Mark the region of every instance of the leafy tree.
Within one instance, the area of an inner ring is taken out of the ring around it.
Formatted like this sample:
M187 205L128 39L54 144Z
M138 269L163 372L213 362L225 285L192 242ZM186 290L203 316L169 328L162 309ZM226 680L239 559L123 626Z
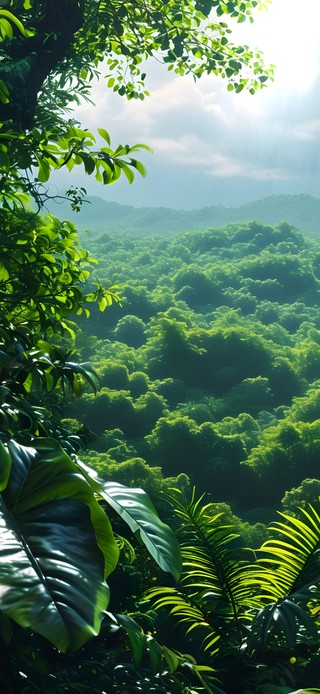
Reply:
M303 509L308 510L309 505L311 505L317 510L319 510L320 490L320 480L307 478L302 481L298 488L293 488L285 492L283 499L281 501L284 512L293 516L304 517L300 510Z
M141 371L135 371L130 375L129 380L129 386L132 397L137 398L141 395L147 393L149 384L147 376Z
M79 248L72 225L17 212L27 201L25 193L31 193L39 209L48 197L46 185L52 170L80 165L104 184L114 183L123 173L131 184L137 171L144 176L145 168L134 156L144 145L111 147L109 135L103 127L98 130L104 146L97 147L95 137L69 116L69 109L82 98L89 98L91 82L107 57L109 87L131 99L145 96L142 60L158 53L177 74L192 73L196 78L205 72L222 75L237 93L247 86L252 93L272 77L272 72L264 69L260 53L229 43L230 30L222 18L227 14L242 22L260 4L259 0L192 4L142 5L134 1L105 3L92 0L9 0L0 7L0 193L3 242L0 267L1 411L1 513L2 557L0 577L3 615L49 638L62 651L78 648L87 638L98 632L108 603L109 592L105 580L117 562L118 550L109 522L98 501L103 498L141 538L161 567L179 576L179 549L170 530L160 522L149 499L141 492L99 480L78 458L69 456L51 434L63 439L48 407L48 393L54 397L70 385L74 395L80 395L85 384L96 390L99 380L87 362L78 364L74 354L59 337L52 345L52 337L67 332L73 339L75 330L69 318L90 312L85 304L97 302L102 311L117 298L112 290L104 290L99 284L85 293L82 284L88 277L88 255ZM148 319L154 308L144 287L137 298L134 283L131 289L131 305L140 304L140 318ZM113 401L113 426L117 426L117 411L126 404L131 412L135 410L126 394ZM71 188L67 193L75 210L79 209L85 191ZM118 623L135 632L129 621L118 616ZM209 16L213 8L217 18Z
M320 377L319 359L320 355L320 345L316 341L309 338L299 343L297 347L295 356L298 373L309 380L314 380Z
M145 325L143 321L136 316L132 315L126 315L118 321L117 325L115 329L115 336L117 340L124 342L129 345L133 347L140 347L145 341Z
M207 304L217 305L221 302L222 296L219 286L211 280L206 273L191 265L186 269L180 269L173 279L178 299L181 299L187 303L190 307L201 306Z
M274 361L268 374L269 381L274 398L274 405L290 404L294 395L298 395L302 394L306 382L302 379L290 360L285 356L279 356Z
M292 405L288 414L288 416L294 421L312 422L320 419L320 385L319 381L315 381L308 390L305 396L299 397L294 397L292 401Z
M153 464L161 464L166 474L185 472L203 489L212 489L217 499L230 499L245 484L246 470L240 467L240 461L244 456L243 444L239 436L221 436L218 432L218 428L211 422L204 422L198 426L191 417L184 416L179 413L172 413L168 418L161 417L157 422L151 434L146 436L148 459Z
M246 412L256 417L261 410L271 409L272 395L268 379L260 376L255 378L249 378L245 379L238 385L233 387L224 398L219 408L221 414L223 415L224 407L229 416L235 416Z
M46 637L62 652L76 650L89 638L98 633L109 601L109 592L106 579L116 566L119 552L108 517L100 506L99 498L104 497L124 518L135 533L141 529L147 542L143 522L159 523L148 498L135 491L130 500L130 492L123 486L108 489L73 455L80 444L80 437L67 435L59 420L61 394L69 387L77 397L86 384L96 391L100 381L88 363L79 363L74 352L65 341L64 336L74 336L74 326L69 317L76 313L89 312L88 306L95 299L105 307L113 294L99 286L88 294L84 292L84 282L88 277L90 256L78 245L73 226L50 217L42 218L32 213L2 209L0 217L3 233L0 266L0 393L0 464L1 560L0 583L2 592L1 609L1 636L5 639L8 631L7 618ZM178 550L170 531L160 524L165 542L171 538ZM149 515L149 520L133 516L138 508ZM10 692L11 672L4 688ZM126 505L132 507L129 516L125 510ZM154 552L156 534L151 543ZM54 402L56 414L50 410ZM73 454L72 459L64 448Z
M317 475L319 454L319 436L320 424L319 420L312 422L293 422L287 419L267 429L262 433L258 446L252 449L246 461L260 481L257 485L256 499L272 506L278 503L287 489L301 483L305 477L313 477Z
M104 360L100 362L95 362L95 367L100 379L101 385L110 389L119 390L129 390L129 375L128 368L121 363L110 360Z
M258 444L261 433L261 429L258 419L254 419L249 413L242 412L236 417L226 416L221 421L216 424L218 432L222 435L240 435L244 446L245 450L249 451L254 446Z
M108 133L101 127L99 133L106 143L101 149L95 149L95 137L67 116L70 108L82 98L89 99L91 79L100 74L103 61L107 60L108 87L129 98L145 98L143 60L160 54L164 63L181 75L191 73L196 79L206 72L220 75L228 80L228 88L238 92L247 87L253 93L272 77L272 69L265 69L259 51L251 51L247 46L234 46L229 39L231 31L223 20L229 14L239 22L251 17L252 10L261 4L259 0L243 2L239 0L225 4L218 0L195 6L191 3L184 6L177 0L167 7L160 2L142 6L134 0L96 4L95 0L42 0L36 3L31 0L9 0L7 9L1 9L0 120L2 124L0 141L2 177L0 193L6 201L14 201L20 191L32 192L41 206L43 199L42 184L48 180L51 170L67 166L70 171L74 165L83 165L88 174L95 174L97 180L107 184L116 181L122 173L132 182L135 169L144 175L144 168L131 154L141 147L120 146L112 150ZM74 207L79 207L81 193L71 191ZM31 168L37 168L38 182L32 181L29 174Z
M170 488L177 487L186 494L188 493L189 481L187 476L184 472L174 477L164 477L160 466L149 466L143 458L133 457L128 457L124 462L117 462L111 461L105 453L98 453L95 451L90 451L83 454L83 460L94 468L98 473L101 478L107 481L114 481L127 486L141 486L150 496L158 508L161 492L168 492Z

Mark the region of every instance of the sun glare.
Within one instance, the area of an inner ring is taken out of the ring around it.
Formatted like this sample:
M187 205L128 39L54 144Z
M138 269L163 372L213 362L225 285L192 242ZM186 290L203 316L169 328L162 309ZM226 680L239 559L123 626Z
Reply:
M269 10L257 14L255 24L250 28L253 32L256 45L264 50L266 59L277 65L276 81L293 85L300 91L307 91L320 70L320 44L319 35L320 13L320 0L274 0Z

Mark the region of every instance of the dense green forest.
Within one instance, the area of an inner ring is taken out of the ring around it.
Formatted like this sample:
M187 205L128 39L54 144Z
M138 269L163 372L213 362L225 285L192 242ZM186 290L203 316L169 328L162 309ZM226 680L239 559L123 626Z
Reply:
M319 318L320 256L318 245L284 222L273 228L254 221L173 236L147 237L90 233L79 238L74 224L43 213L53 191L47 184L53 171L78 167L104 185L147 174L136 154L149 147L144 144L111 146L109 133L100 126L97 137L73 117L73 108L92 99L94 82L108 69L106 88L137 102L147 97L145 62L158 57L176 76L220 76L235 95L246 89L252 96L274 78L274 65L265 65L260 49L234 44L229 23L253 22L253 10L264 9L270 0L199 0L144 3L139 0L7 0L0 3L0 690L8 694L52 694L86 692L101 694L314 694L320 681L319 651L320 543L317 466L319 442L320 333ZM65 195L73 211L80 210L86 190L72 185Z
M228 502L241 516L263 522L281 502L286 492L286 509L292 496L287 493L318 474L320 398L320 256L318 244L303 238L299 231L285 223L272 227L250 222L158 239L88 234L87 243L99 263L96 273L100 283L116 285L123 298L122 307L115 304L102 314L94 313L77 338L85 359L90 359L101 380L101 389L97 395L88 393L70 406L68 414L77 428L83 423L90 432L90 460L99 471L119 480L141 479L142 471L150 478L151 491L157 469L161 466L164 478L186 473L200 491L209 491L214 500Z
M241 566L240 545L255 551L265 542L272 544L272 531L266 526L277 519L277 508L292 518L280 528L283 539L293 541L292 557L296 557L300 542L295 524L307 522L306 538L319 517L304 516L310 502L317 514L319 492L320 416L320 247L285 222L273 227L253 222L157 238L88 233L84 241L100 263L93 274L100 283L112 285L123 297L121 306L115 302L104 314L93 308L90 319L81 321L75 340L84 360L91 360L102 386L96 395L89 392L65 406L64 428L86 441L80 456L105 479L145 488L163 517L176 528L180 516L182 539L191 542L193 562L201 533L214 533L215 552L226 543ZM297 633L298 615L288 627L287 614L283 615L284 642L277 634L272 647L273 629L261 623L256 628L266 641L261 653L250 647L260 661L261 691L285 692L280 686L318 684L317 656L309 622L306 626L310 640L307 659L305 638ZM211 690L231 692L255 692L260 678L250 673L253 663L242 662L240 674L226 675L225 668L235 657L234 646L215 655L216 631L206 652L200 647L203 618L190 613L190 604L163 587L152 591L159 607L171 607L192 631L194 637L186 639L174 629L170 638L161 620L152 624L166 644L191 653L206 666L215 664L220 678ZM135 597L123 604L131 615L138 611L143 624L150 613L150 604L143 601L144 592L156 578L153 570L142 577L138 562L124 557L116 575ZM208 612L209 587L213 585L206 558L205 582L196 599L197 608ZM180 588L190 598L197 580L185 574ZM171 494L174 516L163 499ZM217 632L233 641L232 631L222 632ZM194 525L192 534L188 536L190 517ZM280 550L274 539L273 556ZM197 499L205 491L206 502ZM197 491L190 502L193 484ZM236 542L232 532L240 535Z

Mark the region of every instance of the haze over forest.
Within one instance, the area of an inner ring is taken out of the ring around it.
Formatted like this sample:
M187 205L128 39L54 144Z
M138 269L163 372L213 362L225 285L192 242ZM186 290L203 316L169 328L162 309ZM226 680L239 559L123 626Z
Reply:
M318 238L320 234L320 200L307 194L298 195L275 195L236 207L212 206L191 210L178 210L162 207L136 207L107 201L99 196L90 196L85 199L79 212L71 212L69 202L47 203L47 208L61 219L66 217L72 220L80 230L88 229L92 235L103 231L118 232L116 231L135 233L139 235L156 233L162 235L223 225L235 222L254 220L270 224L286 221L295 226L305 234Z

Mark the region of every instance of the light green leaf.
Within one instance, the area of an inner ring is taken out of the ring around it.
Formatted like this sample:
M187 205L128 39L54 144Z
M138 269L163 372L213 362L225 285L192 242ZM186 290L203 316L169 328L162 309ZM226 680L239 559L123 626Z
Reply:
M107 300L105 296L103 296L98 302L98 306L100 311L103 312L107 306L108 304Z
M0 281L6 281L8 280L10 276L8 271L5 265L0 260Z
M26 31L23 25L19 19L9 11L4 9L0 9L0 23L1 21L1 17L3 17L7 19L16 26L22 35L26 37L30 35L30 31Z
M101 137L110 145L110 136L108 132L103 128L98 128L98 132Z
M37 176L39 181L43 183L48 181L48 180L50 176L50 166L47 160L43 159L44 158L40 159L40 158L36 156L36 157L38 164L38 172Z

